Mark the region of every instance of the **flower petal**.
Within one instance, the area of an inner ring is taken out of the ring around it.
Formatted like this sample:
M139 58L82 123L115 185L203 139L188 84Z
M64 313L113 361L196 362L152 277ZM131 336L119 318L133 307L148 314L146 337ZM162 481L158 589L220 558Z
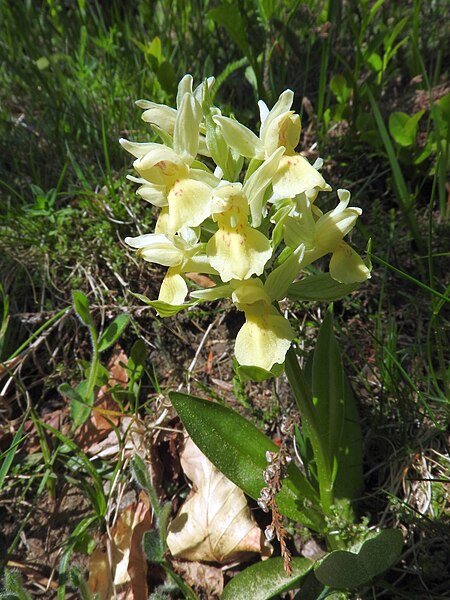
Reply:
M222 116L214 116L213 120L221 127L223 136L227 144L233 148L241 155L248 158L258 158L263 159L265 155L264 147L260 139L249 129L234 119Z
M177 181L168 194L169 210L169 233L172 234L179 230L184 226L195 227L201 224L210 214L211 192L211 188L202 182L187 178Z
M318 188L322 190L327 190L331 189L325 181L320 173L301 155L295 155L283 156L280 160L277 172L272 180L273 190L271 201L295 196L314 188Z
M279 167L280 160L284 151L284 147L280 147L269 157L253 172L245 183L243 189L244 193L247 197L249 202L252 219L252 225L257 228L261 223L263 217L265 193Z
M192 93L185 93L182 99L181 105L177 113L174 130L174 149L177 154L182 157L185 162L190 165L197 155L199 142L199 127L202 116L202 109Z
M295 333L287 320L273 307L263 302L259 302L245 310L246 322L237 334L235 345L235 356L240 365L259 367L268 371L276 364L283 364L288 350Z
M147 261L171 267L182 263L184 256L183 252L174 246L174 245L164 234L151 233L153 234L147 234L133 238L129 237L125 238L125 243L134 248L139 250L138 254L142 258Z
M141 117L143 121L150 123L150 125L155 126L173 136L177 111L174 109L165 105L152 103L151 107L144 111Z
M160 148L161 146L160 144L152 142L146 142L142 143L132 142L124 138L120 138L119 141L123 148L135 157L138 158L145 156L149 151Z
M176 153L171 148L157 143L156 147L151 149L143 156L137 159L134 163L135 168L141 176L152 184L172 186L177 179L187 177L189 171L188 167Z
M137 189L136 193L140 196L146 201L155 206L161 208L168 205L167 197L166 192L166 186L160 185L144 184Z
M211 237L207 245L206 250L210 263L219 273L222 281L227 282L233 279L241 280L250 278L252 274L259 275L263 272L266 262L271 258L272 252L270 242L264 234L248 226L242 225L234 229L221 229Z
M158 300L174 305L182 305L188 292L187 284L184 279L179 273L178 268L169 268L163 281L159 293Z
M260 106L261 124L260 137L265 147L265 140L267 133L270 128L272 123L276 119L282 114L290 110L294 99L294 93L289 89L282 92L277 101L270 111L264 116L264 108L261 104Z
M329 268L330 274L333 279L341 283L350 283L363 282L371 277L370 271L361 258L347 243L341 242L334 251L331 258Z

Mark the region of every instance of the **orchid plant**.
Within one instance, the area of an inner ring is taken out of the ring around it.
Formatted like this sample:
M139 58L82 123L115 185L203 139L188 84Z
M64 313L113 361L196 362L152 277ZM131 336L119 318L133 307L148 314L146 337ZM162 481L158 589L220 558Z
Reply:
M257 501L262 510L272 512L272 522L266 531L268 539L276 536L280 541L286 581L280 573L281 565L275 558L265 562L263 577L258 565L246 570L225 589L224 598L244 597L257 579L268 593L276 593L298 584L311 570L322 588L348 589L368 582L391 565L400 554L398 532L383 532L367 540L355 523L351 502L362 489L362 459L361 436L357 411L333 332L331 311L324 319L313 355L304 370L300 366L292 345L297 331L281 311L278 303L284 299L333 301L346 295L371 276L370 260L362 258L346 240L362 211L351 205L350 191L338 188L336 207L324 213L319 207L319 195L333 192L321 173L321 159L312 164L298 151L302 122L292 109L294 94L290 89L283 92L271 110L263 101L259 101L260 126L258 135L214 106L214 78L209 78L194 89L192 76L185 75L179 84L175 108L139 99L143 119L159 135L161 142L141 143L120 139L122 146L135 157L134 167L140 177L127 176L138 185L137 193L160 212L153 232L124 240L144 260L168 267L157 300L135 294L165 318L200 302L228 298L246 319L235 340L235 355L242 380L261 380L286 372L298 409L299 419L289 417L281 449L230 408L181 393L170 393L170 398L193 441L224 474ZM319 564L303 558L292 558L286 545L283 515L324 535L331 551ZM215 285L189 292L186 273L207 274ZM392 548L379 563L368 568L365 559L381 546ZM342 558L339 553L349 555L355 564L336 579L336 566ZM329 254L329 271L323 274L311 265ZM297 447L297 464L288 458L287 439ZM267 583L268 574L279 585L276 589Z
M190 292L194 302L230 297L236 308L245 314L246 322L236 337L235 354L240 365L257 367L268 372L282 364L296 332L272 303L285 298L290 286L310 264L331 253L329 275L335 283L356 284L370 278L370 269L344 239L354 227L361 210L350 206L350 191L338 189L339 204L325 215L315 203L319 193L332 191L320 172L321 160L312 165L300 154L295 152L301 133L300 117L291 110L294 94L289 90L284 91L270 111L264 102L259 102L261 124L259 136L233 118L225 117L211 102L213 77L193 90L192 76L186 75L178 85L177 110L147 101L137 103L144 111L142 117L160 136L164 143L137 143L122 139L122 146L135 157L134 166L140 177L128 177L140 185L136 193L160 210L154 232L124 240L144 260L168 267L157 301L149 301L163 317L193 304L186 301L188 289L184 273L196 272L215 276L216 287ZM213 160L216 166L213 172L209 166Z

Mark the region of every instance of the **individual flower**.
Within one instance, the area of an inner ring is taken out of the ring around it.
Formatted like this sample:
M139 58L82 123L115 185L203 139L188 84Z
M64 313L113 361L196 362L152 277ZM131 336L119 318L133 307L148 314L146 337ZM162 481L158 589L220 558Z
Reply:
M213 192L211 210L213 218L218 223L218 230L210 239L206 247L206 253L211 264L219 273L222 281L227 282L233 279L242 280L247 279L255 274L260 275L263 271L265 265L272 255L272 248L269 240L264 234L250 226L248 222L249 208L249 203L240 183L226 183Z
M147 143L134 143L124 139L119 140L124 148L136 158L133 164L141 177L135 180L141 185L137 192L146 200L159 207L168 206L168 232L171 236L185 226L195 227L201 224L210 214L211 189L220 181L206 168L196 168L192 166L197 155L199 144L199 129L203 114L197 91L192 92L192 78L184 78L180 83L173 129L172 148L165 144Z
M235 343L235 356L240 365L257 367L269 372L276 365L282 365L295 333L289 323L272 304L275 298L269 294L268 290L259 278L253 278L242 281L233 281L226 285L190 293L194 298L202 300L211 300L230 296L237 309L244 312L246 320L237 335Z
M294 95L291 90L287 90L280 95L278 100L270 111L263 101L259 102L261 124L259 138L252 131L234 119L222 116L213 117L215 122L219 124L226 142L243 156L253 159L263 160L272 154L278 148L284 147L284 151L272 180L272 193L269 200L274 201L279 199L292 197L312 189L327 191L331 189L317 169L309 163L307 159L294 151L300 139L301 126L300 117L290 110L292 105Z
M287 246L296 248L301 244L306 245L302 265L304 267L325 255L331 253L330 268L330 274L332 278L341 283L352 283L364 281L370 277L370 271L361 258L343 239L354 227L357 219L362 212L360 208L348 206L350 199L350 191L341 189L337 191L340 202L336 208L324 214L304 194L298 197L295 209L283 221L284 239Z
M177 108L175 109L165 105L145 100L137 100L136 105L143 109L142 119L151 125L154 130L159 134L165 145L173 148L176 143L174 139L176 128L177 115L181 108L186 94L193 96L196 101L196 107L197 111L201 108L204 98L204 93L205 87L209 90L213 85L215 80L214 77L209 77L193 90L193 79L191 75L187 74L181 80L178 86L178 91L176 100ZM198 150L200 154L209 156L204 135L200 134L198 141ZM205 129L201 125L199 129Z
M204 245L198 243L198 233L189 228L183 228L180 233L170 239L163 233L154 233L138 236L133 238L129 237L125 238L125 242L131 247L138 250L137 255L147 261L169 267L161 286L158 299L172 305L179 305L183 303L188 292L187 286L182 273L191 272L216 273L210 265L203 251ZM160 223L159 230L163 229Z

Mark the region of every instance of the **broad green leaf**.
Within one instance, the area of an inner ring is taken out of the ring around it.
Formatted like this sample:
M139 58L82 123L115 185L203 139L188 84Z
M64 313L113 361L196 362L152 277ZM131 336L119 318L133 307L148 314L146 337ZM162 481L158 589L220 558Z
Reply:
M134 343L131 349L129 358L128 360L127 369L130 381L129 380L128 390L133 391L134 384L140 380L143 374L145 367L145 362L147 354L145 343L142 339L138 338Z
M106 329L100 337L98 341L98 351L102 352L112 346L120 336L128 324L130 319L130 315L126 314L119 314L113 321Z
M350 88L348 87L346 78L341 74L334 74L330 81L330 87L340 103L344 103L348 100L350 93Z
M382 70L383 64L382 60L380 56L377 52L373 52L367 59L367 61L371 66L374 70L374 71L378 73Z
M278 447L251 423L232 410L216 403L172 391L169 395L171 401L193 441L220 471L252 498L257 499L262 488L266 485L263 478L263 472L267 466L265 455L267 450L276 452ZM318 531L323 530L323 521L319 513L312 508L306 507L305 502L313 507L318 507L318 498L314 489L304 476L294 464L290 464L280 492L276 497L281 513Z
M447 124L450 120L450 93L448 93L439 100L437 104L441 109L441 113L443 117L447 122Z
M137 293L129 292L134 296L140 300L144 303L150 306L156 310L157 314L161 317L165 317L172 316L185 309L197 304L197 301L185 303L181 305L174 305L158 300L151 300L144 295Z
M76 313L84 325L89 327L93 327L94 325L90 312L89 307L89 302L86 296L82 291L78 290L73 290L73 301Z
M344 374L340 355L333 331L333 321L332 314L329 309L320 328L313 357L311 386L314 408L320 428L321 441L326 450L328 463L334 466L338 458L338 451L343 432L344 418Z
M176 91L177 85L177 77L174 68L170 62L164 59L159 66L157 74L158 81L166 93L170 95L174 95Z
M403 147L408 147L414 145L416 140L418 123L420 119L424 113L423 109L411 117L403 112L395 112L390 115L389 120L389 131L396 143Z
M327 273L307 276L302 280L294 283L288 288L287 297L292 300L305 301L318 301L331 302L343 298L355 290L359 287L359 283L344 284L336 281Z
M298 588L302 580L305 576L312 568L314 563L310 560L306 558L293 558L291 562L292 573L289 577L285 572L283 566L283 560L280 556L256 563L236 575L225 587L221 599L226 600L267 600L285 591Z
M315 569L316 578L323 584L336 589L354 589L370 583L378 576L385 572L397 562L401 554L403 543L403 538L401 532L395 529L386 529L377 533L371 538L363 542L356 552L340 551L332 552L319 562Z

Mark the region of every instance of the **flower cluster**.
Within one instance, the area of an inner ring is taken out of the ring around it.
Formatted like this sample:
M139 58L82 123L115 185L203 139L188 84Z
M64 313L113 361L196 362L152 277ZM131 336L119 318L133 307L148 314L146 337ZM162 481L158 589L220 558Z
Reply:
M264 102L259 102L261 124L258 136L235 119L224 116L212 102L214 79L210 78L194 89L192 77L188 74L179 83L176 109L140 99L136 104L144 110L142 117L161 138L162 143L137 143L122 139L122 146L135 157L134 166L140 177L128 177L140 185L136 193L160 210L154 232L125 240L144 260L168 267L157 301L149 301L163 317L193 304L186 301L188 290L185 274L191 272L207 274L217 283L214 287L193 291L190 295L195 302L229 297L237 309L244 313L246 321L236 337L235 354L240 365L258 367L270 372L277 365L282 365L295 333L290 324L279 312L276 303L286 297L289 287L306 267L321 257L330 254L329 275L338 283L362 282L370 276L370 271L361 258L344 240L355 224L362 210L350 206L350 193L346 190L337 190L339 203L333 210L323 213L316 204L318 193L332 191L320 173L321 160L312 165L296 151L301 131L300 117L292 111L293 91L285 90L270 111Z

